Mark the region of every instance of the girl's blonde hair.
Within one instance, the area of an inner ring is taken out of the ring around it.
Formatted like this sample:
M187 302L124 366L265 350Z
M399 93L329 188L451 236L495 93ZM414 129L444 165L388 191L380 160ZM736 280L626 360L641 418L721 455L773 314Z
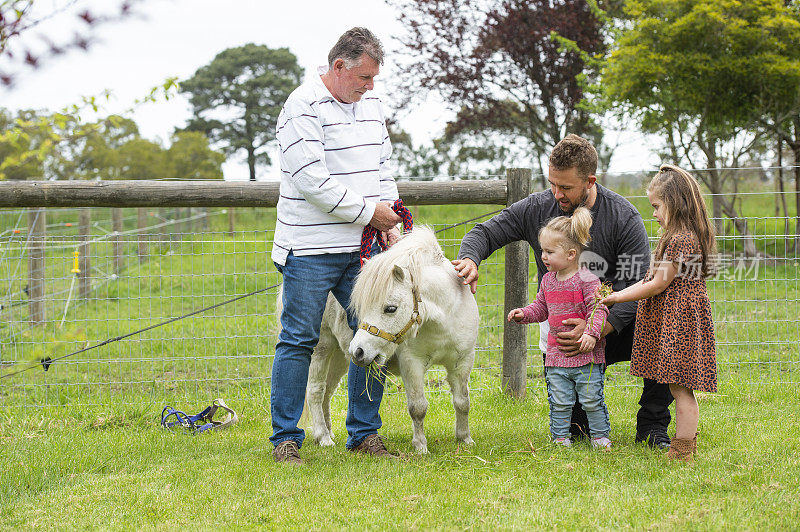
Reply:
M539 237L546 233L554 235L561 241L560 244L565 250L574 249L578 250L578 255L587 248L588 244L591 240L590 231L592 224L592 217L589 209L583 207L579 207L574 210L571 216L561 216L553 218L540 230Z
M704 278L713 274L713 266L710 259L716 252L715 232L708 215L707 208L697 181L691 174L675 165L664 164L653 178L647 188L647 192L661 200L666 208L667 219L655 252L655 258L661 259L670 240L676 233L688 231L695 235L701 250L702 267L701 272Z

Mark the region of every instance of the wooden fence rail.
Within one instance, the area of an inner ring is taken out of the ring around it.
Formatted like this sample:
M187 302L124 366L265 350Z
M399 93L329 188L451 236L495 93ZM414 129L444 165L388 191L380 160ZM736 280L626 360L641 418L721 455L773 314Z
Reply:
M156 181L141 180L135 181L0 181L0 207L242 207L276 207L279 196L279 182L173 181ZM398 190L406 205L477 204L506 204L507 194L506 180L470 181L432 182L398 182Z
M45 320L42 300L44 296L44 243L46 238L44 224L45 208L63 208L112 207L113 225L115 232L121 229L120 208L138 208L137 226L146 225L144 207L174 208L197 207L229 207L232 225L234 207L275 207L279 197L279 183L275 182L173 181L142 181L0 181L0 208L30 207L30 245L29 256L30 320L36 324ZM505 180L426 182L398 182L398 192L406 205L488 204L507 206L529 194L531 174L530 169L509 169ZM525 396L527 343L526 327L506 323L504 333L502 386L512 397L521 398ZM517 242L506 247L505 311L527 304L529 253L527 242ZM89 296L89 259L91 252L87 244L81 248L81 269L83 273L80 294L84 298ZM121 247L118 237L113 240L115 249L114 271L119 274L122 269ZM139 234L138 252L141 261L148 254L147 235ZM81 237L88 242L89 215L87 209L81 216Z

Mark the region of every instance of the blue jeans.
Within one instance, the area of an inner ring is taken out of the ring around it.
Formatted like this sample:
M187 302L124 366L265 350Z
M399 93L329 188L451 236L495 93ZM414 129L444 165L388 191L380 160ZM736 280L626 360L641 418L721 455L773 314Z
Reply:
M322 317L329 291L344 308L348 308L355 278L360 269L359 252L348 253L296 256L290 253L284 266L275 264L283 276L283 311L280 318L282 327L276 346L272 370L270 402L273 432L270 441L276 446L285 440L295 440L301 447L306 433L297 426L302 413L312 352L319 339ZM350 362L348 380L349 403L346 424L348 433L347 448L355 447L368 435L376 432L381 426L379 408L383 393L383 382L370 378L370 394L365 394L366 370ZM356 317L348 311L348 322L352 330L357 330Z
M573 407L577 396L587 415L591 438L608 437L610 429L609 416L607 408L604 402L604 374L605 366L601 364L588 364L583 366L570 368L554 367L545 367L545 377L547 386L550 409L550 430L553 438L570 438L570 425Z

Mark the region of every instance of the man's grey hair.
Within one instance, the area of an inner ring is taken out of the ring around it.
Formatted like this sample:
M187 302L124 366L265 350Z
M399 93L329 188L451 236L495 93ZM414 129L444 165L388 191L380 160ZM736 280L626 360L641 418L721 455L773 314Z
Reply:
M365 27L355 27L345 32L339 39L330 51L328 56L329 68L333 68L334 61L339 58L343 59L347 69L352 68L357 65L363 54L366 54L381 66L384 60L384 51L381 43L377 37Z

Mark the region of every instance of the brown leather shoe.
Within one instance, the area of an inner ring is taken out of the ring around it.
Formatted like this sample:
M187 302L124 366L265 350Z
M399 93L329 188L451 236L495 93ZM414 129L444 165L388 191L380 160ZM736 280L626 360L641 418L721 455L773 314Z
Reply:
M286 440L276 446L273 452L273 456L276 462L289 464L287 465L299 466L303 465L303 462L299 455L299 448L297 443L293 440Z
M368 435L358 446L350 449L351 452L369 454L378 457L394 459L398 459L397 455L389 452L383 442L383 438L376 433Z

